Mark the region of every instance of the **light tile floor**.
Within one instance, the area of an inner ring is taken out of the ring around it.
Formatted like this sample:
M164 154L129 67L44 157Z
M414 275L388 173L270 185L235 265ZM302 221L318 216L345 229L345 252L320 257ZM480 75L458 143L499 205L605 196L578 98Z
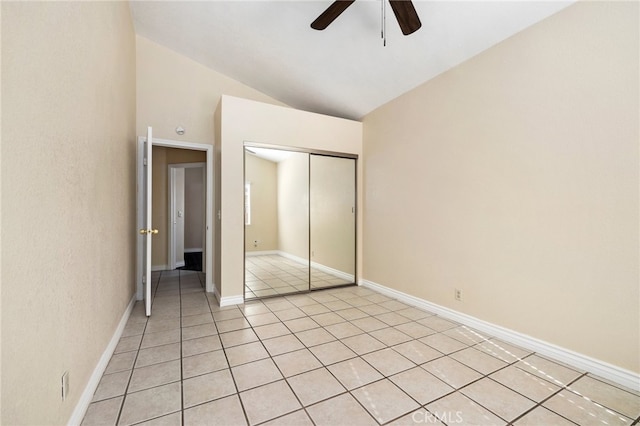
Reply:
M471 424L558 425L631 425L640 422L640 394L483 334L362 287L349 287L252 302L220 309L213 298L202 290L200 273L177 271L158 274L152 316L147 320L141 304L136 305L83 421L84 425L112 424L179 425L377 425Z
M311 267L307 264L301 264L291 259L278 255L247 255L245 262L245 298L250 299L269 296L289 294L309 290L309 286L314 289L349 284L353 282L319 269Z

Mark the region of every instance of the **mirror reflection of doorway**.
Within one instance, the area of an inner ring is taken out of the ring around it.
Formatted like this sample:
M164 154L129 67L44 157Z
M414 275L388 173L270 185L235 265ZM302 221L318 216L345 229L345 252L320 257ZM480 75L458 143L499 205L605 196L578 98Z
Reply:
M245 148L245 298L249 299L289 294L355 283L355 235L356 165L355 156L342 157L338 154L302 152L293 150L248 144Z

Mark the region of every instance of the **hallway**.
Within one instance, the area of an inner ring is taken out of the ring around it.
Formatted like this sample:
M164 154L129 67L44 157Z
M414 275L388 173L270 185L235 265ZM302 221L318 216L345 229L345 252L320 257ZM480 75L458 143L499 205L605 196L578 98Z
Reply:
M153 274L155 285L152 318L146 319L142 303L137 303L83 421L83 425L113 424L212 425L278 424L309 425L444 424L479 424L554 425L589 424L630 425L638 422L640 414L640 395L504 342L362 287L349 287L251 302L243 305L219 308L213 295L203 292L203 274L191 271L168 271Z

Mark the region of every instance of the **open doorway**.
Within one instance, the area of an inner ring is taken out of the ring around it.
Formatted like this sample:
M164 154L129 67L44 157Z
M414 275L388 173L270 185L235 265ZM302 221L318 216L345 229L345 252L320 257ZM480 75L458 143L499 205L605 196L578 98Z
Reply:
M159 232L152 240L152 271L173 270L185 266L184 256L185 214L187 207L185 203L185 165L198 164L202 165L206 164L206 152L195 150L153 145L152 151L153 159L152 182L152 222ZM200 234L204 233L204 228L200 228ZM203 241L198 248L203 249ZM193 206L189 206L191 211Z
M203 255L206 236L205 219L206 162L201 162L189 163L168 164L168 249L168 270L181 269L203 272Z
M204 225L201 229L202 238L199 246L186 248L202 248L201 269L203 273L206 292L213 292L213 206L213 145L158 139L154 138L148 156L149 162L145 153L145 142L150 136L146 137L138 137L137 185L138 209L138 228L142 230L145 226L154 230L150 245L148 263L143 261L143 238L138 238L137 249L137 298L142 301L144 285L145 265L149 265L149 270L164 271L169 269L168 255L170 219L168 197L169 164L186 164L199 163L199 167L203 168L202 186L204 194ZM144 188L147 180L144 176L148 167L150 190L150 200L145 204L146 192ZM145 211L149 211L150 217L148 223L153 225L145 225Z

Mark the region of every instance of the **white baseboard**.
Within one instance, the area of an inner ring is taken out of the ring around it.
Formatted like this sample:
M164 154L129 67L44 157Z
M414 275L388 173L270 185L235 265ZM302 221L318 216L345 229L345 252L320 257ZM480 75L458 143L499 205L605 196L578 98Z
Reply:
M167 265L152 265L151 270L153 272L155 272L169 270L169 266Z
M220 307L242 304L244 303L244 296L240 295L239 296L235 296L223 297L219 299L220 305Z
M216 286L214 284L213 290L214 296L220 305L221 296Z
M244 296L242 295L222 297L214 285L214 295L218 302L220 307L242 304L244 303Z
M333 276L340 278L349 282L349 283L353 283L356 277L352 274L349 274L344 272L315 262L311 262L311 267L315 269L319 270Z
M184 260L176 262L176 268L184 267L186 264Z
M135 304L136 298L134 293L109 343L104 351L86 385L67 425L74 426L80 425L92 400L94 394L105 371L123 332Z
M182 251L185 253L192 253L203 252L203 249L201 248L186 248Z
M249 257L254 256L272 255L276 255L279 254L279 251L275 250L268 250L266 251L247 251L246 250L245 255Z
M304 265L308 264L309 261L307 259L282 251L278 250L273 253L278 255L294 261L299 264Z
M354 275L346 273L319 263L311 261L310 263L307 259L303 258L281 251L277 251L273 254L276 254L294 261L302 265L306 265L309 264L313 268L342 279L347 280L352 283L356 280Z
M530 350L555 360L562 362L634 390L640 392L640 374L636 373L547 342L485 321L463 313L427 301L361 278L359 285L365 286L403 302L434 313L441 316L503 340Z

